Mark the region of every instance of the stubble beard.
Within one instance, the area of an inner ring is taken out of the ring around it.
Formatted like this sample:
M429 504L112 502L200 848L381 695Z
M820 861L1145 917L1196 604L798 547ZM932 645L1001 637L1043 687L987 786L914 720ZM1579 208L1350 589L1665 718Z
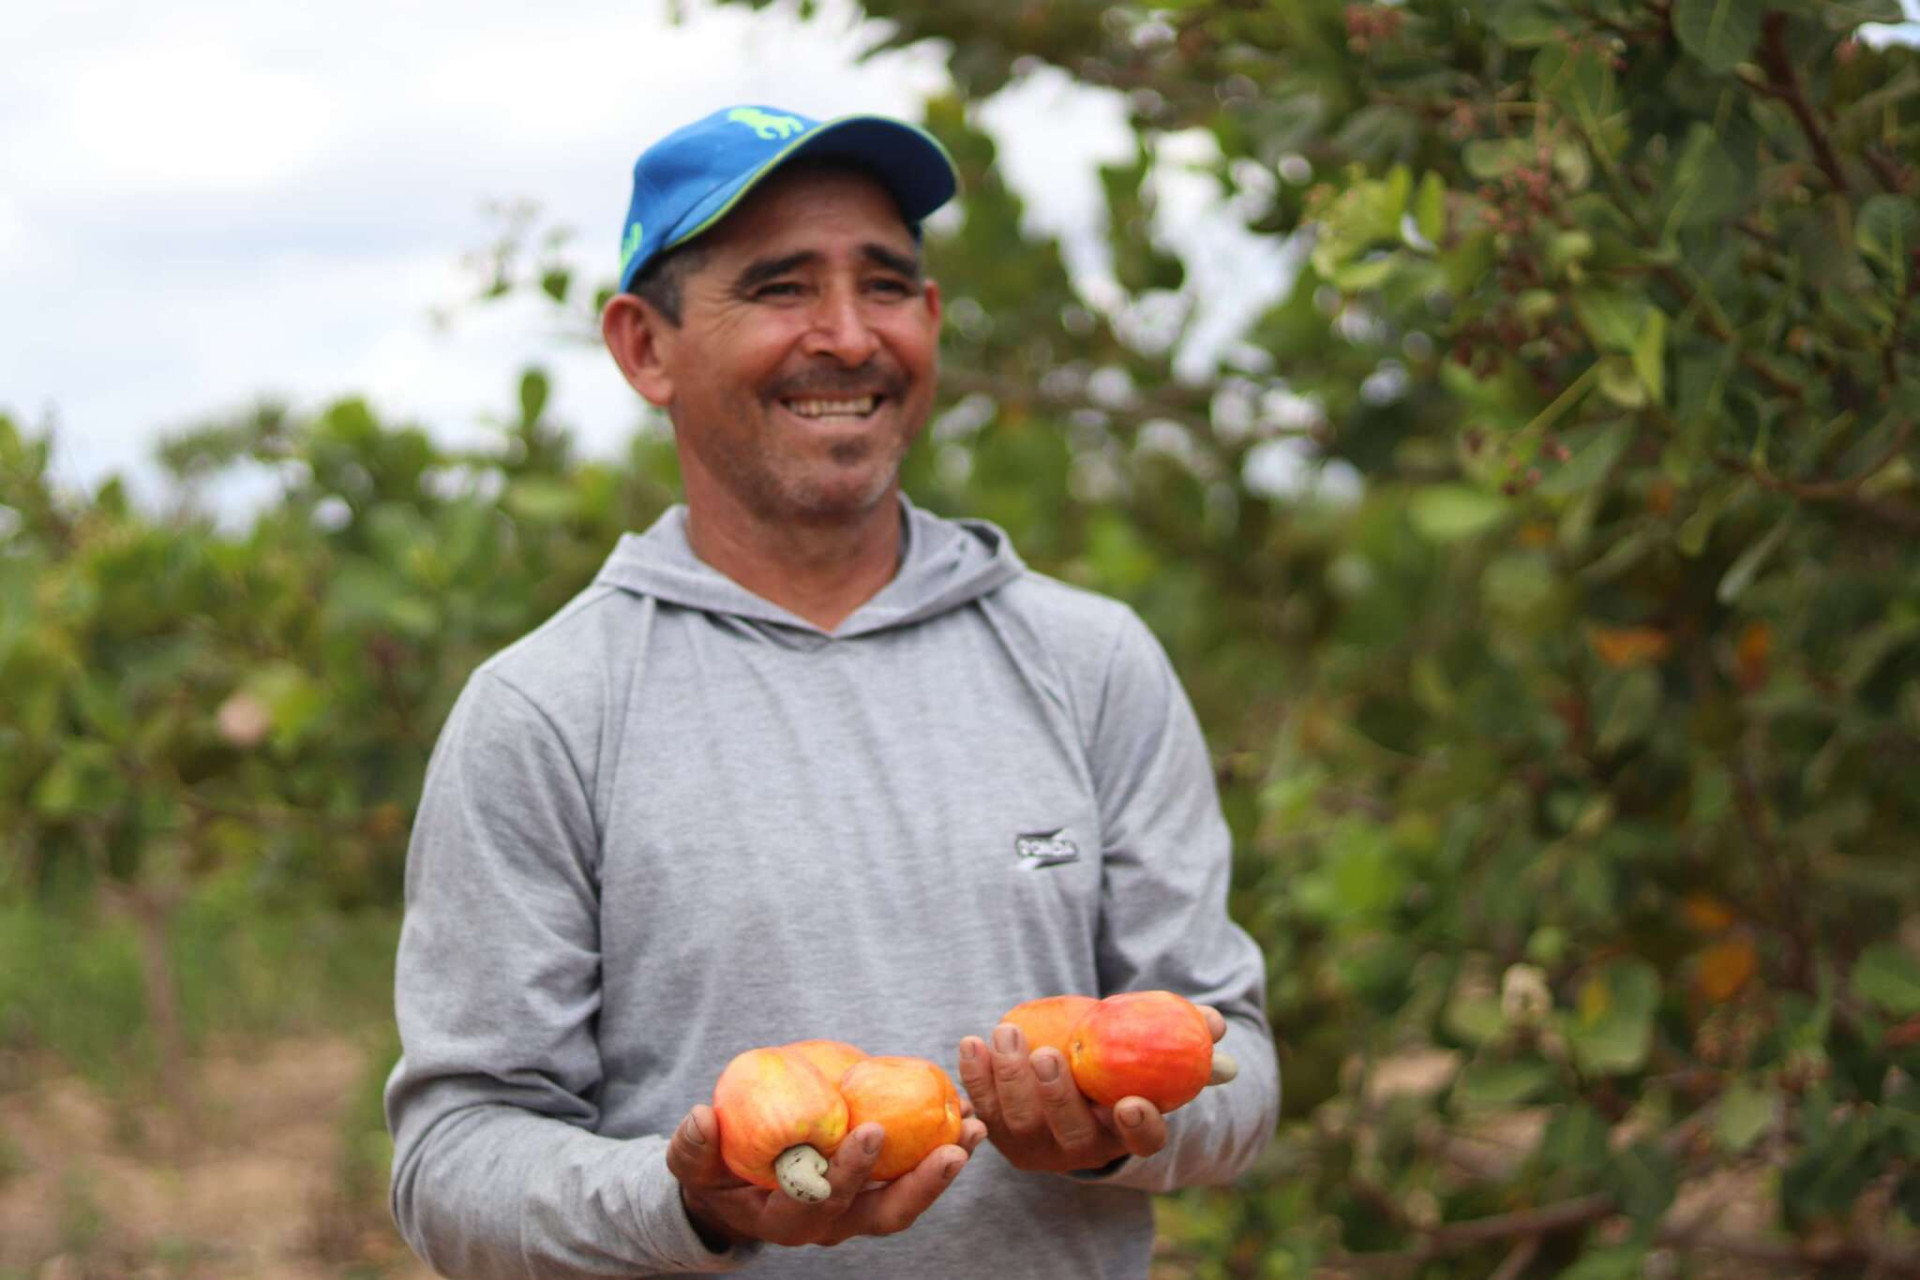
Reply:
M913 434L897 439L844 441L830 446L821 465L810 459L788 457L775 460L774 465L757 465L753 460L733 457L727 459L733 485L756 517L772 525L789 522L810 526L830 526L848 523L868 514L894 491Z

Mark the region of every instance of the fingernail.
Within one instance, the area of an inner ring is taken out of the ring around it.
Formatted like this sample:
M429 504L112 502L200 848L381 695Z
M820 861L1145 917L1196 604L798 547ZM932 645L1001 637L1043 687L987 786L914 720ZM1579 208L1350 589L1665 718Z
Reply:
M704 1147L704 1138L693 1117L689 1115L683 1123L682 1132L689 1144L698 1147Z
M884 1133L880 1131L869 1132L864 1141L865 1148L868 1153L877 1155L880 1151L884 1140Z
M1139 1106L1122 1107L1119 1113L1120 1122L1129 1128L1138 1127L1144 1120L1143 1110Z
M942 1180L950 1180L956 1176L960 1169L966 1162L964 1158L953 1158L948 1160L941 1172Z
M976 1050L975 1042L970 1038L962 1041L960 1048L960 1055L963 1062L970 1064L975 1060Z
M1031 1060L1032 1069L1039 1080L1044 1083L1051 1083L1058 1078L1060 1065L1057 1056L1051 1053L1035 1055Z
M1018 1029L1008 1024L1003 1024L995 1028L993 1035L993 1041L995 1049L1002 1053L1012 1053L1017 1050L1019 1042L1019 1033Z

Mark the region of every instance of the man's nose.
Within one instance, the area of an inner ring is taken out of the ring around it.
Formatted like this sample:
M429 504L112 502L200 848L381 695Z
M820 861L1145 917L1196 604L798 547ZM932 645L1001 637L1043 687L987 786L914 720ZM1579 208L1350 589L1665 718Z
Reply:
M879 340L854 290L831 290L820 299L807 339L806 354L830 356L846 367L864 365L879 349Z

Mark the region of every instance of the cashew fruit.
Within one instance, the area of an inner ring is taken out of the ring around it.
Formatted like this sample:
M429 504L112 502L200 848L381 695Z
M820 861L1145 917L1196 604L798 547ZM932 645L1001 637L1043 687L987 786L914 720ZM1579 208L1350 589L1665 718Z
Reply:
M869 1177L874 1181L888 1181L912 1170L935 1148L958 1141L963 1123L957 1090L944 1070L926 1059L901 1056L870 1057L851 1065L839 1080L839 1091L847 1106L849 1130L867 1122L879 1122L885 1133L882 1148Z
M719 1122L721 1155L729 1170L745 1181L810 1203L825 1199L831 1191L825 1177L828 1161L849 1130L848 1106L832 1083L804 1055L781 1048L754 1048L734 1057L721 1074L714 1088L713 1107Z
M1006 1013L1000 1022L1013 1024L1021 1030L1028 1044L1029 1052L1045 1046L1060 1052L1063 1062L1068 1058L1070 1036L1075 1024L1098 1002L1092 997L1081 995L1057 995L1024 1002Z

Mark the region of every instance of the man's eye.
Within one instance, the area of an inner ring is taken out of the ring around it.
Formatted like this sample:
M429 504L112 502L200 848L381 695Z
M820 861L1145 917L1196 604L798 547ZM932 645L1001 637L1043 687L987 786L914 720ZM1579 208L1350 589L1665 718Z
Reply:
M755 290L754 297L779 298L799 296L802 291L802 286L796 282L786 281L778 281L765 284Z
M916 287L909 282L895 278L882 278L872 282L869 287L878 292L891 296L902 297L911 296L917 292Z

